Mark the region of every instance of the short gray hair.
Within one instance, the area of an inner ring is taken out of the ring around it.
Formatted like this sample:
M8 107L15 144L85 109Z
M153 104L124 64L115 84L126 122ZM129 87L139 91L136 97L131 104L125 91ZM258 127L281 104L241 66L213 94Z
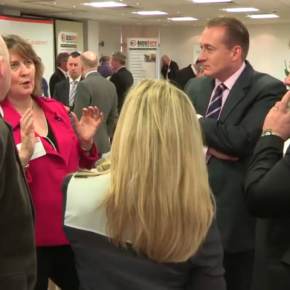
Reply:
M64 61L66 62L67 61L69 57L69 53L65 52L61 53L59 53L56 58L56 64L58 67L62 64L60 63Z
M127 58L125 54L119 51L118 52L114 52L112 55L112 59L113 58L118 61L121 63L119 64L125 65L127 60Z

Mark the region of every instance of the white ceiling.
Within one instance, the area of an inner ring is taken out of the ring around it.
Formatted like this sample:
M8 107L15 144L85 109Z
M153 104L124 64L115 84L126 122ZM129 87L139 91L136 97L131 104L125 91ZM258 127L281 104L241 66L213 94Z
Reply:
M88 19L97 20L109 23L128 25L136 24L134 25L183 26L203 25L207 20L216 16L226 15L230 15L240 19L246 24L277 23L290 23L290 0L237 0L229 4L225 3L221 4L195 4L188 0L125 0L120 1L130 6L129 8L102 9L89 7L79 4L84 2L101 2L107 0L85 0L81 3L81 0L58 0L54 1L46 0L0 0L3 9L16 9L28 13L40 15L51 15L60 18L83 19ZM228 13L221 10L223 8L228 8L231 7L251 7L258 8L261 13L271 13L274 9L280 17L276 19L256 20L247 18L245 13ZM131 13L140 10L160 10L168 13L168 15L162 16L141 16ZM199 21L189 22L169 22L167 18L172 17L177 17L180 16L189 16L197 18Z

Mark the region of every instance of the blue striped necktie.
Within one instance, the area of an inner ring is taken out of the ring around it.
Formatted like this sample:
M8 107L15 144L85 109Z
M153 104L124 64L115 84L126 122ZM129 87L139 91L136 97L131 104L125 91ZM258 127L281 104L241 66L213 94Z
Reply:
M72 87L69 97L69 106L73 106L74 105L74 101L76 93L76 92L78 81L72 81L71 83Z
M209 118L218 119L221 111L222 105L222 96L225 89L226 91L227 87L222 83L217 87L209 105L206 113L206 117Z

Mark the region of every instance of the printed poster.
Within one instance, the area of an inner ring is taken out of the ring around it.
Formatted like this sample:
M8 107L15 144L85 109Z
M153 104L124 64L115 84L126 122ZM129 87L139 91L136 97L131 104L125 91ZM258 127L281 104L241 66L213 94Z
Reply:
M138 83L140 80L148 78L158 78L158 74L159 44L157 38L127 38L128 55L127 53L128 61L128 69L132 74L134 79L134 83Z
M61 31L58 33L57 46L57 54L64 52L71 53L75 51L77 51L77 41L78 37L77 33L73 32L67 32Z

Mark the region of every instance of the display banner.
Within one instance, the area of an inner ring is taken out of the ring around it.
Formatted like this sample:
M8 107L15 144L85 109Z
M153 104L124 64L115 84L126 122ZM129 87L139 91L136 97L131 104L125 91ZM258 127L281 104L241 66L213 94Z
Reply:
M57 54L64 52L70 53L76 51L77 51L77 46L78 34L75 32L67 32L61 31L58 33L57 44Z
M138 83L140 80L148 78L158 78L158 68L157 61L159 58L159 44L157 38L127 38L127 45L128 51L127 55L128 59L128 69L132 74L134 79L134 83Z

